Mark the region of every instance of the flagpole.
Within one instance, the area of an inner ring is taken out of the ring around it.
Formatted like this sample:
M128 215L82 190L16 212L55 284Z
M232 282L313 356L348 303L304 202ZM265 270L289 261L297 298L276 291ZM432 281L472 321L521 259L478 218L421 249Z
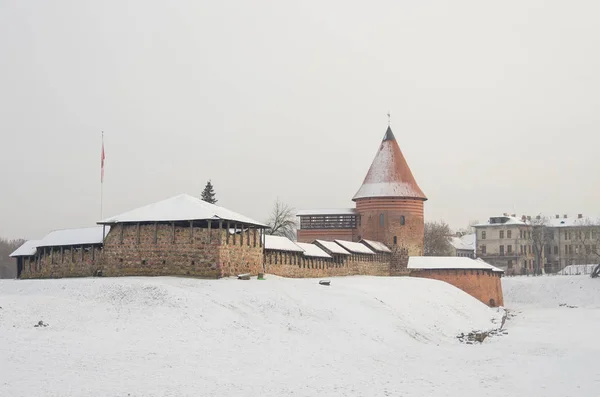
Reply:
M103 212L103 188L104 168L104 139L103 141L104 136L104 132L102 130L102 143L101 164L101 187L100 208L100 220L102 220Z

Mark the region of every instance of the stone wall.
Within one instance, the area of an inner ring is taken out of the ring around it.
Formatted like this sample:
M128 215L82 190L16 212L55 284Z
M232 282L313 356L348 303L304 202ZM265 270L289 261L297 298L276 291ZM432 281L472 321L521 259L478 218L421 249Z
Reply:
M47 247L39 248L37 256L23 257L23 269L20 276L21 279L38 278L86 277L94 275L97 270L101 267L103 249L97 245L96 246L74 247L67 246L63 247Z
M465 270L443 269L437 269L435 270L414 270L410 272L410 276L434 279L446 282L464 291L489 306L504 306L501 282L501 273L493 272L490 270Z
M300 278L360 275L390 276L390 255L385 254L371 255L353 255L345 257L338 257L330 259L322 258L307 258L301 253L297 253L281 251L267 251L265 255L265 267L266 273L286 277Z
M215 278L245 273L256 274L262 270L262 249L259 234L249 230L241 234L229 234L223 229L213 229L165 224L119 224L112 227L104 243L103 276L149 276L174 275Z

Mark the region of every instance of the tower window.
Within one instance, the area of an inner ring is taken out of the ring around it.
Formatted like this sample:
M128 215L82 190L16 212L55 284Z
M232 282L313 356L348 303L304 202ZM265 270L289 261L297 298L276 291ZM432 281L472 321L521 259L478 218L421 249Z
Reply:
M380 227L383 227L384 225L384 214L380 214L379 219Z
M400 225L405 225L405 217L403 214L400 218Z

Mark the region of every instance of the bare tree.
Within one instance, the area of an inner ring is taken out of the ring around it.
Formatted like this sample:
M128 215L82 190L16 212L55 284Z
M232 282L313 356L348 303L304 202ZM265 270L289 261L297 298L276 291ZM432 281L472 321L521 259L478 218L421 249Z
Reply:
M297 223L294 208L289 205L282 203L278 198L275 203L270 217L266 224L270 227L267 230L267 234L287 237L292 240L296 240L296 235Z
M600 274L600 220L596 221L592 221L591 219L580 219L576 224L576 228L573 232L575 241L577 244L575 246L575 252L578 262L585 264L596 263L598 264L593 271L591 275L592 278L597 278Z
M452 233L448 224L443 221L436 222L425 222L424 229L424 256L452 256L452 247L451 243Z
M0 238L0 278L15 278L17 274L16 263L14 259L9 257L10 254L21 245L24 243L24 240L7 240L3 238Z
M548 228L549 219L546 217L539 215L528 221L532 227L531 232L531 240L534 257L534 275L538 275L542 274L542 271L545 260L545 247L550 247L551 237L551 232Z

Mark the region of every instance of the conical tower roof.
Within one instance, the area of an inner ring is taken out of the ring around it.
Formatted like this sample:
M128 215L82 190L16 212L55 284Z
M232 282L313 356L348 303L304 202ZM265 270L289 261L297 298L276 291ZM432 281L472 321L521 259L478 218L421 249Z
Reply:
M388 126L387 130L377 153L366 176L362 185L353 198L354 201L361 199L381 197L410 198L428 200L417 184L413 175L399 147L391 128Z

